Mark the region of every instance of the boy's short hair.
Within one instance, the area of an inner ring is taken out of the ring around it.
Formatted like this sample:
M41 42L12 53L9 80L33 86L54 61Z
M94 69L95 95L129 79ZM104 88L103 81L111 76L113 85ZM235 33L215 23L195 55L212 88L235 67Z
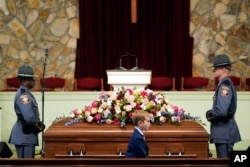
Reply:
M145 118L150 116L148 112L143 110L135 110L135 111L132 116L132 121L135 126L137 126L139 121L143 121L147 119Z

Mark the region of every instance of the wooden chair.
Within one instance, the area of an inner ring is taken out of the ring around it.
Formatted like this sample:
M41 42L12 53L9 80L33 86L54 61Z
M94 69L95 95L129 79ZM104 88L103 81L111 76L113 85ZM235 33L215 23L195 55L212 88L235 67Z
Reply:
M18 77L9 77L11 78L6 78L6 88L5 88L2 90L0 91L17 91L17 90L20 86L20 84L18 80Z
M65 89L65 84L66 80L65 78L55 77L46 77L48 78L44 78L44 91L59 91L57 90L64 91ZM42 78L40 81L41 87L42 85ZM41 88L42 90L42 87Z
M104 91L104 87L103 78L87 77L83 77L85 78L79 78L75 79L74 90L77 91Z
M182 77L181 84L181 91L196 91L203 90L208 91L210 88L210 79L205 77L195 76L193 77Z
M245 92L246 91L250 91L250 78L245 78L244 87Z
M158 76L160 77L152 77L151 82L148 86L149 89L156 91L170 91L168 90L174 91L175 89L175 78L166 77L162 76Z
M242 86L242 82L241 77L231 76L229 76L235 87L238 91L241 91ZM214 89L212 90L216 90L217 86L219 82L217 79L215 80L214 81Z

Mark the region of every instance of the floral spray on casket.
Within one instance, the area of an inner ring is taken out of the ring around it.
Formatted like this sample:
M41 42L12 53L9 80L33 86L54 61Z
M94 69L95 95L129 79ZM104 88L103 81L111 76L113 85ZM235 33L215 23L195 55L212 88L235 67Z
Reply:
M165 123L170 123L178 125L181 121L186 120L192 120L196 121L201 122L199 117L193 117L189 114L185 114L185 110L182 108L175 105L171 104L169 100L165 98L163 93L155 92L149 89L137 89L123 88L123 87L113 91L100 93L99 98L95 100L89 105L88 105L83 109L76 109L71 112L70 117L72 119L64 124L67 126L80 122L95 122L99 124L103 123L120 125L121 127L125 127L127 123L132 123L132 113L136 110L144 110L150 113L151 119L151 123L155 123L161 125Z

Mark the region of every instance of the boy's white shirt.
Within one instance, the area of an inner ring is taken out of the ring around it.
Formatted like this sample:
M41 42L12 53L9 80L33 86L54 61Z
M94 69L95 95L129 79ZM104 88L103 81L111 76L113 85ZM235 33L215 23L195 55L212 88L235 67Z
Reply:
M143 137L144 135L144 134L142 130L138 127L136 125L135 130L136 128Z

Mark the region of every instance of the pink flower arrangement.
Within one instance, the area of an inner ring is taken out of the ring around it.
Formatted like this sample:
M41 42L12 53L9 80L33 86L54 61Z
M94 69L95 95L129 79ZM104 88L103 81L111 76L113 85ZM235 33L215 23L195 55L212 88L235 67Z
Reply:
M113 91L107 92L103 92L100 94L98 99L94 100L91 104L84 107L84 109L76 109L71 112L70 116L72 119L72 121L66 123L66 127L67 126L77 122L95 122L99 124L103 123L121 125L119 126L123 127L127 125L125 124L132 123L132 113L136 110L144 110L150 113L151 117L151 123L163 124L166 123L172 123L179 124L182 120L189 119L197 119L189 115L191 114L186 114L184 109L175 105L171 104L168 99L166 99L162 93L156 93L151 90L147 89L134 89L126 88L128 89L123 88Z

